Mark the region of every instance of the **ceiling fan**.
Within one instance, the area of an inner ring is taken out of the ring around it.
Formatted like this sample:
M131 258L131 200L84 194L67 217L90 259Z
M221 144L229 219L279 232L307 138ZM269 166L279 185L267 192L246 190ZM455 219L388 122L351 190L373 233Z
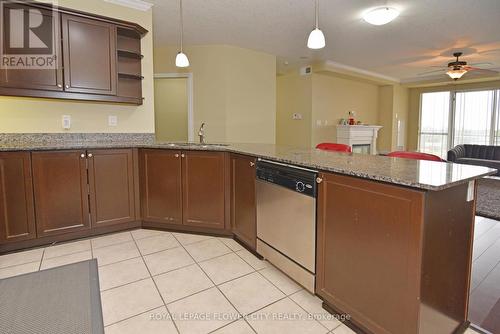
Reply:
M445 72L452 80L457 80L470 71L480 71L488 73L497 74L498 72L492 70L480 68L474 66L489 65L494 65L491 63L475 63L467 66L467 62L459 60L463 53L461 52L456 52L452 54L457 60L448 63L447 67L439 66L435 66L441 69L420 73L417 75L425 75L433 73L440 72L444 70L448 70Z

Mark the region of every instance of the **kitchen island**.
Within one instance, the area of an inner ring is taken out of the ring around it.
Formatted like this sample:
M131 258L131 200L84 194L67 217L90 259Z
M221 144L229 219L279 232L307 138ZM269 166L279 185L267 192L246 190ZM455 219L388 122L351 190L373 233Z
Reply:
M457 333L466 328L475 207L475 179L495 173L493 169L473 166L355 154L337 153L261 144L198 144L157 142L149 135L4 135L0 136L0 175L3 180L0 205L0 248L2 252L141 226L147 227L235 236L249 248L255 249L255 231L254 166L257 158L318 170L316 292L328 310L349 315L351 326L359 331L375 333Z

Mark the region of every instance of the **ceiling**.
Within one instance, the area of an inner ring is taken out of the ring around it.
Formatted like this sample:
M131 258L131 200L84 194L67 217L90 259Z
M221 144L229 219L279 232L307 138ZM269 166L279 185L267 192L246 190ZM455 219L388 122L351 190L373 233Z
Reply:
M314 0L183 0L184 14L184 45L223 44L232 45L270 53L278 56L278 67L280 72L298 65L327 60L367 71L371 71L403 81L414 81L423 79L417 74L435 69L431 66L444 65L451 61L453 51L464 51L464 59L470 63L489 62L484 68L500 68L500 0L358 0L354 1L338 0L320 0L320 27L326 35L327 45L322 51L311 51L306 46L307 37L314 24ZM179 39L179 0L147 0L153 3L154 31L155 45L168 45L177 44ZM402 13L395 21L383 26L373 26L363 21L361 15L365 10L386 4L399 9Z

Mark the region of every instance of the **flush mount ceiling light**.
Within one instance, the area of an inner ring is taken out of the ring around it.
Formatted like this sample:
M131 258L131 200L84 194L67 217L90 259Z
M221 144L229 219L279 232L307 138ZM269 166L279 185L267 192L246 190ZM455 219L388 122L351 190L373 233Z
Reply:
M311 49L321 49L325 47L325 37L323 33L319 28L319 0L316 0L315 7L315 28L309 35L307 43L307 47Z
M468 72L466 69L451 69L446 72L446 73L451 79L456 80L460 79L462 76Z
M177 55L175 61L175 62L176 67L185 68L183 67L188 67L190 64L187 56L183 51L183 15L182 4L182 0L180 0L180 50Z
M383 25L388 23L392 21L399 16L399 11L394 8L390 7L380 7L368 11L363 15L363 19L367 22L373 25Z

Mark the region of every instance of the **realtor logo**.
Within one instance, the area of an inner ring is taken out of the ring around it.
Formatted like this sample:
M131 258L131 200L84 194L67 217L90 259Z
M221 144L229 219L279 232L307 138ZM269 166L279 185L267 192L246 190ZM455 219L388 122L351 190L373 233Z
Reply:
M59 29L57 29L58 19L57 13L53 11L53 5L44 7L34 6L30 6L31 1L0 0L0 53L1 59L0 68L7 69L55 69L57 66L57 57L55 44L58 39L58 33Z

